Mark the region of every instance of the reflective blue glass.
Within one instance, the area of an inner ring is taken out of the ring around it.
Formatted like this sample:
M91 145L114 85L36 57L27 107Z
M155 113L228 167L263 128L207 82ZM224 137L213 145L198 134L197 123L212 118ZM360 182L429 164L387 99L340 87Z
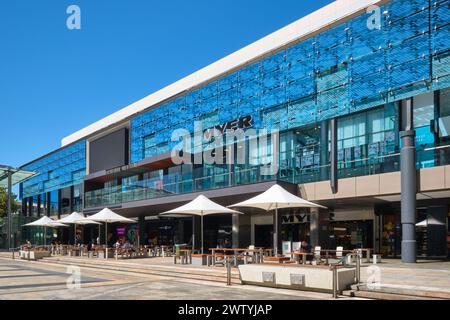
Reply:
M68 187L74 185L82 183L86 173L86 143L84 140L59 150L32 163L24 166L25 170L35 171L39 174L23 183L23 197L26 198L37 194L50 192Z
M285 130L360 111L450 86L450 33L450 1L408 0L392 0L381 7L382 19L380 28L368 29L368 21L372 13L363 14L242 68L215 81L146 112L132 119L131 140L131 158L132 162L170 150L171 131L182 127L193 133L193 121L204 121L205 125L214 126L243 116L252 115L257 128ZM150 142L147 137L154 134Z

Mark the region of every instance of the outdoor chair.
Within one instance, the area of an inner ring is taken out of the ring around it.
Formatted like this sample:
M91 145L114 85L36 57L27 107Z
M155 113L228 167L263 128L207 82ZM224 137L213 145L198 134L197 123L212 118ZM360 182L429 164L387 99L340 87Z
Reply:
M255 259L256 257L255 252L248 252L244 253L244 264L252 263L256 263ZM247 249L251 250L255 250L255 246L253 245L252 245Z
M336 250L336 258L340 260L341 259L343 258L343 253L344 249L341 245L341 247L337 247Z
M327 259L329 263L337 263L344 258L344 248L341 246L340 246L336 248L335 254Z
M158 256L158 253L156 248L147 248L148 254L149 257L153 257L153 258Z
M224 266L226 265L226 261L225 256L224 254L215 254L214 259L213 257L213 262L212 264L214 267L218 265Z
M89 252L87 247L83 246L80 249L80 256L83 257L84 257L88 256L88 252Z
M314 260L317 265L318 265L322 264L321 253L321 246L316 246L314 249Z

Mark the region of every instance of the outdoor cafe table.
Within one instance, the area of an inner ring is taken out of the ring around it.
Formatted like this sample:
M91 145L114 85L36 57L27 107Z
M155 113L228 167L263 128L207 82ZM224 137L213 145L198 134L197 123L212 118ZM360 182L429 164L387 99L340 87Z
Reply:
M307 261L307 257L310 256L314 256L314 254L313 253L301 252L289 252L288 254L292 256L295 261L299 264L300 264L300 256L302 256L302 264L305 265Z
M264 263L272 263L285 264L290 262L291 260L290 258L286 257L267 257L265 258L264 259Z

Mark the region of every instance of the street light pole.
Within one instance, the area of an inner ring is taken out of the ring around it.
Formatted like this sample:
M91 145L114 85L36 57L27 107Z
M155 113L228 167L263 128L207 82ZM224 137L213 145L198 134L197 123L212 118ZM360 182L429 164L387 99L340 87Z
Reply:
M7 204L8 224L8 248L11 253L12 245L11 237L12 229L12 173L9 169L8 172L8 183L7 181L8 187L7 185L8 191Z
M416 263L417 257L417 247L415 231L417 208L416 200L417 192L416 150L415 145L415 136L413 116L414 115L413 106L413 98L404 101L405 107L404 114L406 122L406 126L403 132L401 132L402 145L401 156L401 212L402 234L402 263Z

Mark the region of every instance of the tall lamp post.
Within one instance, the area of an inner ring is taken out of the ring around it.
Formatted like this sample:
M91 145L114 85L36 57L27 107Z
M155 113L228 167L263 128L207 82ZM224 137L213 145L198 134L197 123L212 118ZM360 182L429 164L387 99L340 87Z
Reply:
M8 248L9 252L11 252L12 246L12 241L11 237L12 233L12 174L11 170L8 170L7 195L7 205L8 225Z
M416 151L415 144L415 136L413 116L413 98L403 101L404 105L404 114L406 125L404 129L401 133L402 144L401 157L401 212L402 234L402 263L416 263L417 257L417 247L415 231L417 207L416 201L417 191Z

